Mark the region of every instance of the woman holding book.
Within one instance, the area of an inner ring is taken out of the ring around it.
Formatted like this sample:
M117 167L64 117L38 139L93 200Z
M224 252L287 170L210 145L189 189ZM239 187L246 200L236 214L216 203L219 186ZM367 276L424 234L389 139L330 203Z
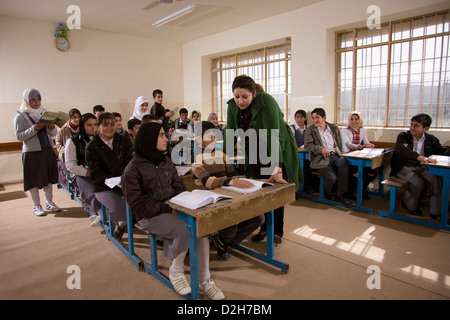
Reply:
M24 180L24 191L29 191L34 207L33 211L36 216L42 216L46 215L40 203L39 189L44 189L44 193L46 200L46 209L53 212L57 212L61 209L53 203L52 185L58 182L58 174L57 159L53 147L54 146L52 137L55 136L57 131L54 124L50 125L46 125L39 123L39 119L42 113L46 111L41 105L41 95L38 90L31 88L23 92L22 102L17 115L14 119L14 125L16 138L23 143L22 148L22 156Z
M232 85L233 99L228 101L227 126L225 140L236 139L234 130L241 129L247 134L240 140L244 142L246 159L244 168L246 176L250 178L265 179L279 183L295 183L297 190L303 181L298 154L298 150L295 139L289 126L285 121L278 105L274 98L270 95L257 89L257 85L252 78L244 75L235 78ZM281 243L284 221L284 206L275 210L274 217L274 243ZM252 241L261 241L267 236L267 220L261 227L259 234L253 237ZM278 151L278 159L272 159L271 150ZM261 157L265 155L270 157L269 162ZM227 150L229 157L231 153ZM252 139L253 134L256 140Z
M133 217L137 219L140 226L149 233L155 234L164 238L164 255L173 260L169 272L169 278L178 294L189 295L192 289L184 275L184 262L188 249L188 231L183 220L179 219L176 212L165 202L184 191L183 186L172 161L165 154L168 140L161 124L149 122L143 124L140 128L135 141L133 158L124 171L121 178L121 185L126 200L131 209ZM211 279L209 267L209 237L198 238L199 289L208 295L211 299L220 300L225 298L222 292Z

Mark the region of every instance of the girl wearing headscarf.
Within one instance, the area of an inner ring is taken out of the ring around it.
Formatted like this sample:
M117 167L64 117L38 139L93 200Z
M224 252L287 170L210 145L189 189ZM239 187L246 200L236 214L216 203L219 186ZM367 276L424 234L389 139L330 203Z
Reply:
M86 113L81 116L79 127L79 133L68 139L65 146L65 163L68 171L76 176L74 181L76 186L79 191L82 198L84 199L83 204L85 212L92 214L93 220L90 226L101 226L101 215L98 214L100 210L101 206L100 202L96 199L94 191L94 181L92 180L86 159L85 150L87 144L92 140L96 133L97 129L97 119L93 113Z
M343 152L346 153L356 150L360 150L364 148L374 148L374 145L370 143L365 128L361 125L363 125L363 120L361 115L359 111L354 111L349 114L348 121L348 125L341 130L342 141L343 147Z
M370 143L367 132L363 126L363 119L359 111L354 111L349 114L348 120L348 124L345 128L341 129L341 133L343 149L343 152L346 153L357 150L361 150L365 148L375 148L374 144ZM377 171L365 166L363 170L363 198L368 199L367 187L372 180L377 176ZM350 168L349 187L349 193L353 195L356 188L357 182L355 175L358 170L354 167Z
M134 118L142 121L143 116L146 116L144 115L149 114L149 101L146 97L142 96L141 96L136 99L135 104L134 110L132 115L130 118L130 119Z
M179 219L175 210L164 202L184 191L182 183L172 162L164 153L167 147L168 140L161 124L148 122L143 124L140 128L135 141L133 159L125 169L121 178L121 184L124 195L133 215L138 221L141 227L148 232L164 238L164 255L174 261L169 269L169 278L176 292L181 295L187 295L191 294L191 288L184 274L184 262L188 249L188 231L183 220ZM211 279L209 268L209 240L206 236L198 240L199 289L207 294L210 298L216 300L224 299L224 295Z
M22 102L17 114L14 119L14 125L16 137L20 141L22 141L22 156L24 180L24 191L30 191L32 201L34 214L38 216L42 216L46 215L40 203L39 189L44 189L44 193L46 200L46 210L56 212L61 209L53 203L52 185L58 182L58 174L57 159L53 149L54 145L52 137L56 135L57 131L54 124L47 126L41 123L37 123L42 113L46 111L41 105L41 95L38 90L31 88L23 92Z

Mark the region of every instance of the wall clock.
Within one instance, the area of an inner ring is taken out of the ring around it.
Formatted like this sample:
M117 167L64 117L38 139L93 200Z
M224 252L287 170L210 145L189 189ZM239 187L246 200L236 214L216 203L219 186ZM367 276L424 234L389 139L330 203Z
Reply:
M70 48L70 43L68 39L64 37L59 37L55 38L55 45L58 50L65 52L69 50Z

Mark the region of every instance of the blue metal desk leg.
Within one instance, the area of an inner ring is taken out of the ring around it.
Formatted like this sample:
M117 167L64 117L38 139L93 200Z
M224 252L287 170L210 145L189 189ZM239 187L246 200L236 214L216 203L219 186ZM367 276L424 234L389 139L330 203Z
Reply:
M199 300L199 286L198 263L197 237L196 220L193 216L188 215L187 218L189 238L189 249L190 269L191 291L191 298L195 300Z
M357 191L357 206L360 207L362 206L362 202L363 184L363 166L359 165L358 168L358 172Z
M443 193L442 197L441 214L441 224L443 228L446 228L448 221L448 206L449 200L450 180L450 176L444 174L443 179Z

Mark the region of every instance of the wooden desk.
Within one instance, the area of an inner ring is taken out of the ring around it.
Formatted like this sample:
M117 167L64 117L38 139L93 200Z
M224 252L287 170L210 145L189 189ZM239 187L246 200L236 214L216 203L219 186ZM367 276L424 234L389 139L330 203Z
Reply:
M180 219L186 221L189 234L189 249L191 284L191 299L199 299L198 265L197 242L197 238L206 236L228 227L262 214L267 213L267 254L262 254L241 245L232 245L233 248L281 269L284 274L288 272L288 264L274 258L274 245L273 210L295 201L295 184L276 184L273 186L268 186L254 193L245 195L219 188L211 190L215 192L232 196L232 199L226 199L210 205L201 208L197 210L191 210L175 204L167 202L171 207L178 210Z
M384 179L384 174L383 165L388 163L392 155L392 150L388 150L388 151L381 154L370 154L364 153L360 151L353 151L342 155L348 160L350 164L358 167L357 194L357 202L356 206L352 207L358 210L366 212L373 214L374 210L373 209L362 206L363 180L363 171L364 167L368 167L373 169L380 168L379 173L379 188L378 195L383 195L383 186L381 183Z

